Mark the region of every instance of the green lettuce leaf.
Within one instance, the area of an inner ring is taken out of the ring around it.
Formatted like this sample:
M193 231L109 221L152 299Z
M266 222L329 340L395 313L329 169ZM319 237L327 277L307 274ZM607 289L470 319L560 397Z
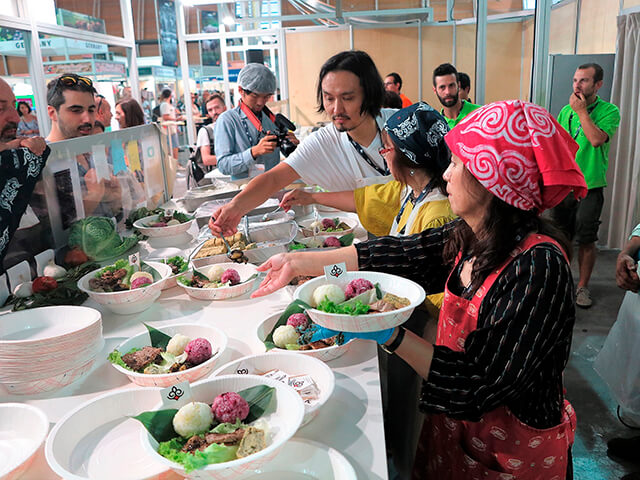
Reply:
M328 313L344 314L353 315L360 315L368 313L370 309L370 306L365 304L358 300L353 304L335 304L326 297L317 307L317 309Z
M202 451L196 451L192 453L181 452L181 449L187 441L180 439L173 439L169 441L160 443L158 450L159 454L172 461L184 466L186 474L188 474L195 470L201 469L211 464L222 463L236 459L237 446L228 446L216 444L212 444Z
M108 361L113 364L118 365L128 370L133 371L122 359L122 354L115 348L108 356ZM140 348L135 348L135 347L130 350L126 353L133 353L140 350Z
M211 430L212 433L226 434L235 432L236 430L245 428L248 426L238 419L235 423L221 423Z

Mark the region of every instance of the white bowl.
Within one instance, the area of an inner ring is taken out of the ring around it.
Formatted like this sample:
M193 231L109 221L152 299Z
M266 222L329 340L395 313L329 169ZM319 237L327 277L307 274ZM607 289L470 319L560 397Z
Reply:
M270 352L290 352L296 355L307 356L316 358L324 362L328 362L341 356L348 351L351 345L351 341L350 341L341 345L335 345L320 349L300 350L289 350L277 348L273 348ZM268 317L258 325L256 332L258 338L262 343L267 338L268 334L272 331L282 312L271 315Z
M333 219L338 218L339 221L349 225L349 229L337 232L322 232L324 231L317 232L315 236L334 236L339 237L353 232L357 225L357 221L352 218L344 217L335 217L320 217L319 220L321 221L325 218ZM312 219L309 219L299 222L300 229L304 237L314 237L314 232L310 225L316 220Z
M140 442L140 435L146 431L141 423L131 417L152 409L161 398L159 389L130 389L111 393L107 393L81 405L65 415L54 427L46 442L45 455L50 468L58 475L67 480L106 479L144 480L168 478L168 468L146 452Z
M296 433L302 422L304 414L304 407L302 399L294 389L275 380L253 375L228 375L200 381L191 385L192 397L194 401L200 401L210 404L217 395L232 391L237 392L258 385L265 385L275 388L275 400L261 418L265 420L269 426L267 445L265 449L243 458L218 464L208 465L202 469L191 472L188 477L192 479L236 479L241 475L261 467L266 464L277 455L285 443ZM173 470L180 475L187 476L182 466L167 459L157 454L158 443L146 431L142 436L142 441L147 451L155 455L156 459ZM183 397L180 401L185 405L188 400ZM162 405L158 404L154 409L160 409ZM173 408L180 408L180 404Z
M0 407L0 480L15 480L25 473L32 462L35 454L46 438L49 428L49 421L44 412L37 408L27 404L15 403L2 403Z
M179 372L155 375L139 373L126 369L119 365L111 364L115 369L124 374L135 384L145 387L167 387L184 381L193 382L209 374L213 369L226 348L228 340L227 336L219 329L208 325L188 324L177 324L158 327L159 330L170 336L180 333L192 339L199 338L204 338L211 342L213 355L210 359L192 368ZM146 328L145 331L119 344L116 348L122 355L134 348L139 348L152 345Z
M156 215L152 215L138 220L133 224L134 228L138 229L142 234L151 237L168 237L177 236L186 233L190 228L195 220L195 218L181 224L162 227L149 227L144 225L152 222L159 217Z
M241 281L239 284L227 287L213 288L199 288L186 286L179 282L178 285L185 290L187 294L193 298L201 300L224 300L243 295L252 290L258 278L257 277L252 280L246 281L252 276L258 274L257 267L252 264L240 264L232 262L220 263L198 268L198 271L208 276L213 268L220 266L224 269L235 269L239 274ZM188 272L182 275L189 279L192 279L192 273Z
M89 286L89 279L93 278L100 268L83 276L78 282L78 288L87 294L98 303L105 306L114 313L119 314L129 314L142 312L151 306L156 299L160 296L163 285L166 279L173 274L169 266L159 262L147 261L146 263L157 270L160 274L162 279L147 286L131 290L116 292L96 292L91 290Z
M366 332L377 331L397 326L407 321L415 308L424 302L425 292L421 286L410 280L398 276L379 272L357 271L355 272L346 272L337 283L343 290L351 280L362 278L368 280L374 284L378 283L383 292L392 294L406 298L410 301L410 305L393 311L360 315L353 315L328 313L312 308L306 311L310 318L316 323L329 329L346 332ZM294 300L300 299L310 305L313 292L317 287L329 283L324 275L305 282L294 291Z
M285 478L292 478L314 480L357 480L356 472L351 464L340 452L333 448L311 440L294 438L287 442L282 450L272 461L250 474L241 477L242 480L281 480Z
M305 412L302 425L305 425L313 419L332 394L335 386L335 376L332 370L320 360L311 356L300 356L293 352L284 352L280 351L258 354L244 357L226 364L215 371L213 376L218 376L232 374L244 375L248 374L261 375L273 369L281 370L289 375L310 375L320 390L319 398L311 405L305 404Z

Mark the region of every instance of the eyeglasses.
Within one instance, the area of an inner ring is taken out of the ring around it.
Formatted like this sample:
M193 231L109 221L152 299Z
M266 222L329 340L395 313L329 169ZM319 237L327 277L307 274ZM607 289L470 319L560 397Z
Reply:
M391 147L387 148L383 147L379 149L379 154L382 156L395 150L395 148Z
M70 86L82 83L89 87L93 87L93 83L91 79L83 76L75 75L66 75L59 77L58 81L66 86Z

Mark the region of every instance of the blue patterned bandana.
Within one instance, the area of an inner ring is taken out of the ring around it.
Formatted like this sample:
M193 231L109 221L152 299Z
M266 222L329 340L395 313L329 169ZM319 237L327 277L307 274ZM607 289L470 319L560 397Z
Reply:
M444 140L444 136L450 130L446 121L435 109L423 102L419 102L398 111L387 120L384 128L391 138L396 148L402 152L407 158L418 166L426 167L439 172L443 172L449 164L451 154Z

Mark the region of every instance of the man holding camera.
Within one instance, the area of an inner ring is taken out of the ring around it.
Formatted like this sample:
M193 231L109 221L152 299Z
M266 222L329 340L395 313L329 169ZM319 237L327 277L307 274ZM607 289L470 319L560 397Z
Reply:
M266 106L276 88L276 80L274 75L265 65L257 63L248 63L238 74L238 88L241 98L238 107L223 113L215 124L214 133L218 169L225 175L231 175L232 180L247 178L257 162L263 164L266 172L279 163L280 158L279 139L274 134L278 129L275 123L275 117ZM299 142L292 132L288 132L287 137L294 145Z

